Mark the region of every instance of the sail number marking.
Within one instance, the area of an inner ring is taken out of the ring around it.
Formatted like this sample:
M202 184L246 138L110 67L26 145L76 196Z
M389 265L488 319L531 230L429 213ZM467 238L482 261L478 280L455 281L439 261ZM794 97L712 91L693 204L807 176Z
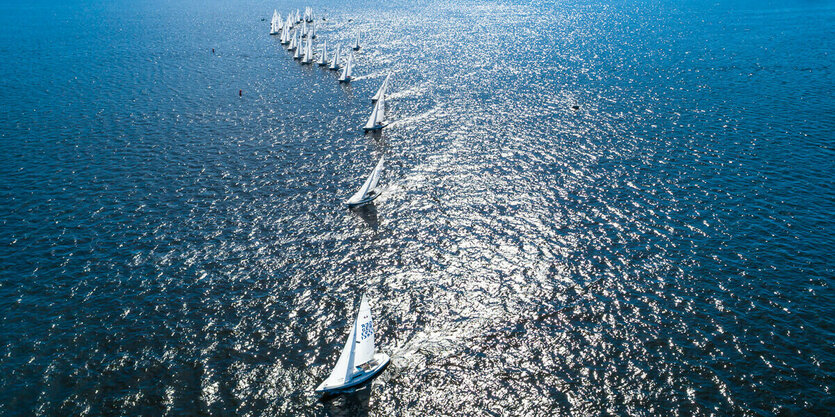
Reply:
M373 336L373 322L369 322L361 324L361 340L363 340L369 337Z

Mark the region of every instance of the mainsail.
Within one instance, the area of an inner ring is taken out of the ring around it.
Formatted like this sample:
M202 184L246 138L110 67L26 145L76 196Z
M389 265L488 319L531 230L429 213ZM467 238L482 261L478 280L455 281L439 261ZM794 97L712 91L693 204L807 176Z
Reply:
M346 82L350 81L352 72L352 67L353 53L351 53L348 57L347 63L343 69L343 70L342 74L338 81Z
M364 128L366 130L371 130L376 129L382 127L382 123L385 118L385 99L381 97L375 104L372 112Z
M339 69L339 63L340 45L338 45L336 50L333 56L331 64L329 68L331 70L335 70Z
M326 57L327 53L327 41L325 41L322 46L320 58L318 64L320 66L325 66L327 63Z
M375 102L381 98L385 96L385 94L389 81L391 74L392 73L389 73L375 95L372 97L372 101Z

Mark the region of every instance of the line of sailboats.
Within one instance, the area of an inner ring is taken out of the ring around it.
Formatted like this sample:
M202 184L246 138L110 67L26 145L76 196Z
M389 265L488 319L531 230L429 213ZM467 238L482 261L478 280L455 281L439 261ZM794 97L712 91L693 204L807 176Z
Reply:
M364 294L360 303L360 307L339 358L327 379L315 389L315 393L337 393L352 389L369 381L377 375L388 365L390 358L385 353L377 352L374 340L374 329L370 306ZM316 36L313 8L306 7L303 14L298 9L288 14L286 19L282 20L276 9L271 20L270 35L278 35L281 44L287 46L287 50L293 53L293 58L304 65L310 65L316 61L319 67L326 67L331 71L342 70L338 78L339 83L348 83L352 80L354 61L354 51L360 50L360 34L357 33L342 66L341 46L337 44L329 62L327 41L323 42L318 54L318 60L315 59L313 40ZM351 209L372 203L382 193L379 183L384 165L384 157L381 157L358 190L344 203ZM378 131L386 126L385 115L386 93L391 77L390 71L371 100L372 110L367 122L363 127L364 132Z

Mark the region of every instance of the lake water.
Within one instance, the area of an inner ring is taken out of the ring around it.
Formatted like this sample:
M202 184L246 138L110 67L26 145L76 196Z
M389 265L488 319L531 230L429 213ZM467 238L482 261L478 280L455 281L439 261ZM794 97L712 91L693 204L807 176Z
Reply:
M347 415L589 415L832 415L835 404L835 233L835 3L828 1L459 1L326 2L33 0L0 4L0 396L1 415ZM379 349L392 356L391 364L372 386L323 403L312 392L334 365L364 291L372 302ZM319 40L347 47L358 30L364 35L350 86L337 85L335 72L299 65L267 31L273 8L282 13L309 5L318 13ZM386 156L382 196L367 210L352 212L342 206L381 156ZM388 127L378 136L362 134L372 96L389 70L393 73L387 103Z

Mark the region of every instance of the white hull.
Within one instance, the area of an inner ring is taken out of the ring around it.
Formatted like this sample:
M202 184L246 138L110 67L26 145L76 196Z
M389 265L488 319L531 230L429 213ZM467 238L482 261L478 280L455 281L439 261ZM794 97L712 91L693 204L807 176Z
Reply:
M351 380L342 384L326 386L324 382L316 388L315 393L321 394L326 393L339 393L354 388L367 382L380 373L388 364L390 360L389 356L384 353L376 353L374 356L374 360L378 364L372 368L360 373L355 374Z
M354 203L345 203L349 208L353 208L365 205L370 203L374 201L378 197L383 193L375 190L367 195L362 199Z
M377 131L382 129L385 125L381 123L382 124L377 124L372 127L363 127L364 131L366 132L373 131Z

